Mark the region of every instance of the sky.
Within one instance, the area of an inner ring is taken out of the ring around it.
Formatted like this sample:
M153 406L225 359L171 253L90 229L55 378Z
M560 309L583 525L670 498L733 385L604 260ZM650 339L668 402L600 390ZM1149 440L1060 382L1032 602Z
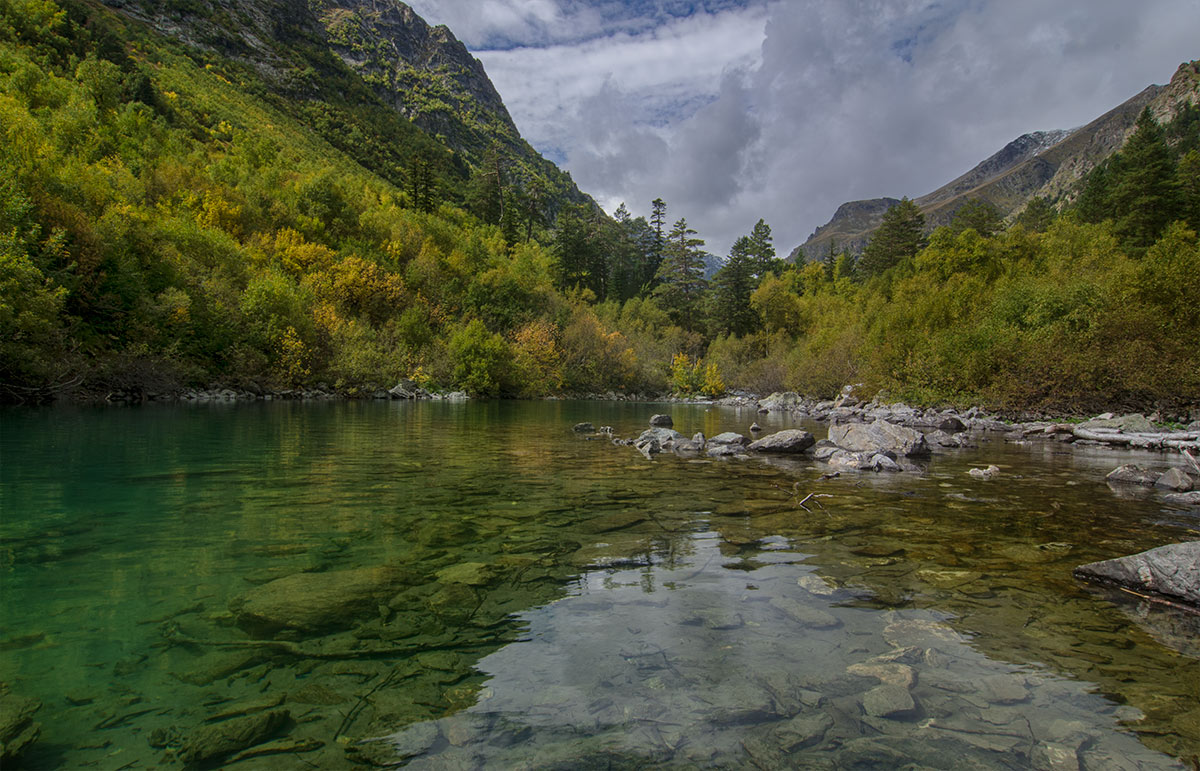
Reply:
M408 0L429 23L447 25L483 63L524 138L564 169L611 214L622 201L635 215L648 215L652 199L663 197L670 222L684 217L718 256L762 217L772 227L781 257L803 241L845 201L881 197L918 197L947 183L1024 133L1083 126L1153 83L1167 83L1179 64L1200 57L1200 0L583 0Z

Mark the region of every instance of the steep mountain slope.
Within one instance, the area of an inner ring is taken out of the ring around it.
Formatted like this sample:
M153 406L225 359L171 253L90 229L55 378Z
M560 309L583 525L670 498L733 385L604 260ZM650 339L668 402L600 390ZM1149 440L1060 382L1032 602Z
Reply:
M992 202L1005 216L1019 212L1032 197L1043 196L1057 201L1070 195L1075 182L1123 145L1143 108L1149 107L1160 123L1172 119L1183 105L1200 102L1200 61L1181 65L1168 86L1153 85L1083 127L1068 131L1035 132L1018 138L968 172L935 191L915 199L931 227L947 224L960 206L970 199ZM893 198L843 203L829 222L819 228L789 255L789 259L820 259L828 255L831 245L860 254L881 220Z
M569 177L524 141L483 67L445 26L431 27L405 3L392 0L103 0L106 4L201 53L246 66L267 85L279 106L306 120L330 142L354 157L369 170L403 186L408 182L414 157L431 167L443 191L458 191L470 170L479 167L493 146L513 181L539 183L552 213L564 202L590 202ZM363 123L376 130L363 132Z

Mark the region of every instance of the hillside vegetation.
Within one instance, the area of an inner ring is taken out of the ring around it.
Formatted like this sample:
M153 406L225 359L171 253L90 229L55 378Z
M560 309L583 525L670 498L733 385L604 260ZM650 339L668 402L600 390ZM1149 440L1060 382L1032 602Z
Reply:
M171 40L104 6L46 0L0 1L0 396L26 402L72 393L163 393L185 385L326 386L364 395L408 377L430 387L509 396L610 391L717 393L734 387L763 392L788 388L823 397L854 381L918 402L981 402L1008 409L1084 410L1102 406L1156 406L1169 410L1200 402L1200 256L1195 113L1185 112L1164 130L1147 115L1125 151L1088 179L1078 207L1061 215L1035 202L1010 229L979 204L928 237L902 201L858 262L851 254L797 268L776 258L768 225L760 221L734 248L714 280L704 280L703 239L685 219L668 222L666 202L656 201L649 221L620 210L614 220L505 163L499 150L464 157L381 103L376 92L333 56L306 54L318 64L290 96L240 60Z

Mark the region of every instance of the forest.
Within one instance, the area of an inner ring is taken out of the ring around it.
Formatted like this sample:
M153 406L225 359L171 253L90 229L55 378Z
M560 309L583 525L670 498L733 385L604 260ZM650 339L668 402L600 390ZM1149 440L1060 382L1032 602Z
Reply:
M551 183L488 152L475 168L376 108L322 97L288 100L270 92L250 68L170 43L100 7L47 0L0 0L0 400L28 402L122 390L154 395L187 386L255 384L268 390L320 384L350 395L366 395L408 378L429 389L461 389L480 396L625 393L717 396L734 389L830 396L848 382L916 403L1075 412L1104 408L1171 408L1200 402L1200 108L1192 107L1161 127L1147 111L1124 148L1085 178L1067 200L1035 199L1010 222L983 201L964 205L950 225L928 232L920 211L907 199L892 209L861 257L834 250L823 260L795 265L777 258L769 225L760 219L735 245L709 278L701 228L656 199L648 219L564 197Z

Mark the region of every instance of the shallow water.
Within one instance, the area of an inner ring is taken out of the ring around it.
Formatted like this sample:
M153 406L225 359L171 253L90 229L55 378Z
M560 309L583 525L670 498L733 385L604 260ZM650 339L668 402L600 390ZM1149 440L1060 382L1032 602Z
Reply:
M235 768L351 768L408 759L413 768L706 767L1186 768L1200 752L1200 662L1195 621L1087 588L1070 577L1075 565L1197 536L1196 515L1162 508L1152 496L1121 496L1102 483L1104 472L1135 457L1123 452L982 441L979 448L936 454L918 474L821 476L828 468L808 460L643 458L635 450L575 436L569 427L584 420L635 436L653 411L670 411L681 432L743 430L755 419L772 431L792 422L720 408L565 402L196 405L0 412L0 565L3 581L0 677L16 695L41 699L42 736L25 757L26 768L170 768L201 757L205 728L277 714L249 752L211 756ZM263 591L309 621L327 588L367 574L371 590L334 598L320 630L267 628L246 615ZM1004 472L991 482L972 479L966 469L991 462Z

